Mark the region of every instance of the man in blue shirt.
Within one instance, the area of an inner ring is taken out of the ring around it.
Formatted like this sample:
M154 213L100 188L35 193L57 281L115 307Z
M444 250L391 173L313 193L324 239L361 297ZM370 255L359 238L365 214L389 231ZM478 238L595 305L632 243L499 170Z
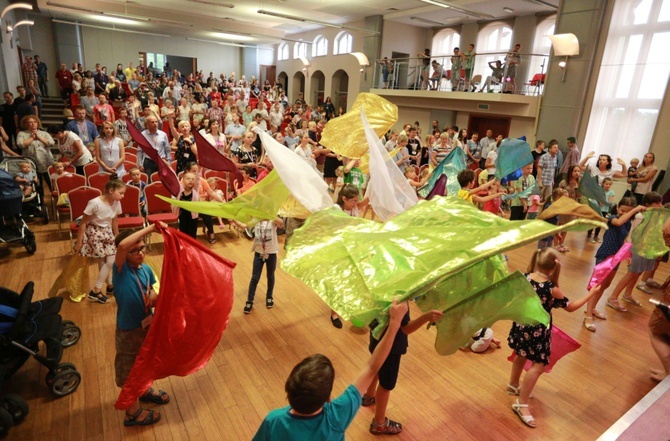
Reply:
M324 355L316 354L306 358L294 367L285 384L285 388L290 406L273 410L267 415L253 439L254 441L269 440L288 440L301 439L313 441L324 440L344 440L345 431L351 423L362 403L362 396L389 355L395 336L408 309L407 302L398 303L396 298L390 309L389 327L371 356L367 364L349 387L339 396L330 401L334 376L334 369L329 359Z
M67 124L66 129L74 133L79 136L85 146L88 146L94 143L95 139L99 137L99 134L95 125L90 120L86 119L86 109L82 106L77 106L74 113L75 119L71 121Z
M157 151L159 156L169 164L171 162L170 149L170 144L166 133L158 129L158 119L153 115L146 117L145 123L146 129L141 133L147 140L151 147ZM149 176L158 171L158 165L146 155L142 149L139 148L137 158L140 170Z

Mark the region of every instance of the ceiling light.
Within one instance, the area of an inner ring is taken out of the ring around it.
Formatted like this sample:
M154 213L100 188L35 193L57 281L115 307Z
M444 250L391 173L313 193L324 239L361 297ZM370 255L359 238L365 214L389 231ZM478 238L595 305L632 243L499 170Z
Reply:
M236 6L233 4L223 3L219 3L211 1L201 0L187 0L187 1L204 4L215 6L218 6L228 8L233 8Z
M505 12L509 13L513 13L514 11L514 9L508 7L504 7L503 10Z
M27 25L31 26L34 25L34 21L30 20L22 20L20 21L19 21L13 25L9 24L7 24L6 31L8 34L13 32L13 30L20 26Z
M65 9L73 10L81 12L98 14L102 12L85 8L73 6L66 5L53 2L47 1L47 6L50 6Z
M56 19L52 19L52 22L66 24L76 26L86 27L119 32L130 33L153 36L165 38L170 38L170 35L161 34L146 32L130 30L120 29L112 27L108 27L95 25L86 24L78 22L73 22L64 20Z
M555 10L559 10L557 6L546 1L540 0L525 0L528 2L537 4L549 7L550 8Z
M374 34L380 34L380 32L371 30L353 27L337 24L303 18L302 17L294 16L289 15L260 9L256 12L259 14L267 15L279 18L307 23L336 28L357 31L369 33Z
M480 13L464 9L439 0L419 0L425 3L449 9L471 16L478 17L484 19L492 19L496 17L488 14Z
M136 21L123 18L116 17L103 15L94 15L89 18L108 23L126 25L136 25L141 24Z
M7 13L12 10L19 9L33 10L33 5L28 3L16 3L8 5L5 9L4 7L4 9L0 15L0 18L4 18Z
M186 40L213 44L220 45L237 47L248 48L253 48L261 50L267 50L274 51L274 48L271 48L254 45L249 45L238 43L231 43L218 41L214 41L194 38L187 37Z
M412 16L411 18L410 16L410 20L416 21L428 24L430 24L438 26L444 26L444 23L439 22L419 17Z
M230 40L245 41L252 41L253 39L252 37L243 35L223 32L216 32L211 34L216 37Z

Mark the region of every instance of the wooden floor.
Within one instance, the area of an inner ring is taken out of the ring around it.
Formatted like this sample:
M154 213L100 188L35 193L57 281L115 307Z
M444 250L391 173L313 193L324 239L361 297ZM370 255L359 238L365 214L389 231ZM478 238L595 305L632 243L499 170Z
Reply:
M187 378L172 377L156 383L171 394L172 402L161 408L164 420L149 428L125 428L122 423L123 415L112 407L119 391L113 382L115 302L105 305L85 301L78 305L66 300L61 312L64 318L75 321L84 332L79 344L65 350L63 361L74 362L83 375L82 384L74 394L55 400L44 384L45 369L32 359L4 386L7 391L21 394L29 401L31 413L23 424L12 429L9 439L88 440L250 440L268 410L285 405L284 380L294 364L309 354L320 352L332 359L336 369L335 394L342 392L368 358L368 332L347 325L339 331L329 323L328 308L308 287L277 269L274 310L266 310L259 301L250 316L242 314L251 268L250 242L228 230L217 231L218 242L211 248L237 263L235 271L235 304L228 328L207 368ZM409 352L403 359L398 386L392 393L387 416L404 424L405 429L398 440L594 440L657 384L649 380L648 367L660 366L649 344L646 326L652 308L645 293L634 292L644 305L624 314L605 307L603 299L600 308L609 319L599 322L596 334L582 328L582 312L554 311L554 323L582 344L582 348L561 360L551 373L540 378L530 407L539 424L535 430L525 427L511 409L513 398L504 392L511 366L507 359L511 352L507 345L484 354L462 352L443 358L433 350L434 330L421 329L411 336ZM11 255L0 260L0 285L19 291L28 280L36 282L36 298L44 298L67 260L69 242L53 222L47 226L32 224L38 243L37 253L30 257L20 245L11 246ZM562 288L570 298L582 297L593 264L596 245L584 242L585 233L569 233L567 243L572 251L563 257ZM362 407L346 435L349 440L367 440L376 438L367 432L373 411ZM525 269L533 245L508 253L511 269ZM504 342L511 322L499 322L492 327ZM663 263L655 278L662 282L670 271ZM161 265L160 246L156 246L149 257ZM258 298L264 299L265 280L258 287ZM97 266L91 264L91 275L97 274ZM412 315L419 313L413 304Z

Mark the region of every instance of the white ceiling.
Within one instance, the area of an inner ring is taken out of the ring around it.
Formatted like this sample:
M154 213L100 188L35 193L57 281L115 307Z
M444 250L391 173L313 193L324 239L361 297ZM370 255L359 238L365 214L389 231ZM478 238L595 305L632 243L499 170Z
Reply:
M263 44L276 43L280 37L290 39L293 34L324 27L320 25L258 14L259 9L334 24L361 22L365 16L382 15L387 20L399 22L425 28L438 27L483 19L463 12L432 5L416 0L37 0L41 13L55 19L72 21L77 20L86 24L145 32L205 39L213 41L235 41L246 44ZM458 8L499 18L554 11L557 9L541 4L546 3L557 5L560 0L542 0L538 3L532 0L453 0L448 2ZM213 33L226 31L253 34L242 41L231 36L218 36ZM115 17L124 17L131 22L125 23L112 23ZM514 12L505 12L502 8L511 8ZM233 8L220 6L224 4L234 5Z

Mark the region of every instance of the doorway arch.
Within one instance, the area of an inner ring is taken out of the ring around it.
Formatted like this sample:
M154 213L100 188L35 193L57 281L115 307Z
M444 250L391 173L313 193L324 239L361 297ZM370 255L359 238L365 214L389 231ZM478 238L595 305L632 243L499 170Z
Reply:
M332 75L331 97L336 110L336 116L339 107L343 108L346 113L347 105L349 81L349 76L346 71L339 69Z
M325 81L325 76L322 71L318 70L313 73L311 77L310 88L310 93L309 97L306 97L306 100L315 107L321 105L325 99L324 95Z
M304 94L305 84L305 76L302 71L299 71L294 74L292 81L291 92L291 102L295 102L298 98L299 92Z
M277 84L281 86L284 91L288 96L288 75L283 71L281 72L280 72L277 78Z

